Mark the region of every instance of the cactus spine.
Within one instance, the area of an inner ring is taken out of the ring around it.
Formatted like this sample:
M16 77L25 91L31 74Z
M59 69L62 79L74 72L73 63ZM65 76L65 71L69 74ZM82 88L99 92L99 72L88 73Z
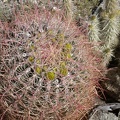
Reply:
M94 96L96 92L95 86L98 84L99 77L101 76L101 72L99 72L101 67L99 59L101 58L95 55L91 45L88 41L87 37L82 33L78 26L73 22L67 19L63 20L63 16L60 14L52 13L45 8L41 9L37 7L27 10L26 11L23 5L20 11L14 12L15 19L11 23L1 22L0 26L0 54L1 52L0 61L0 94L1 96L0 103L5 110L1 117L0 113L1 120L4 119L4 114L6 111L12 115L15 119L34 120L51 120L49 119L58 120L60 119L65 120L69 119L74 120L81 118L90 108L94 106L95 102Z

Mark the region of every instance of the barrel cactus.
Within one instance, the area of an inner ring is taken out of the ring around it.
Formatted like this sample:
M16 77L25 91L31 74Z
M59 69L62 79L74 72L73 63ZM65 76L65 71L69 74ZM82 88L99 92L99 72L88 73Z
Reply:
M88 41L88 38L84 35L79 27L77 27L75 23L64 18L61 12L59 11L53 13L48 11L45 9L39 9L36 5L34 8L25 10L23 5L18 11L13 11L13 15L16 17L10 22L0 22L0 54L1 52L0 61L0 105L3 110L2 114L0 116L2 120L4 120L6 115L7 114L12 115L11 120L15 119L16 120L65 120L69 119L74 120L79 118L80 120L95 104L96 88L98 85L99 78L102 76L101 66L100 62L101 62L99 53L96 54L92 46Z

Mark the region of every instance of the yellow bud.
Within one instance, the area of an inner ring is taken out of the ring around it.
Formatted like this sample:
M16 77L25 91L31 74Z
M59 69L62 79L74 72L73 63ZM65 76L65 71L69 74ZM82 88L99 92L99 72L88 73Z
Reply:
M34 45L30 45L30 49L32 50L36 50L36 47Z
M54 35L53 30L48 30L48 35L53 35L53 33Z
M72 57L71 54L71 52L64 52L62 53L63 59L68 59Z
M111 13L113 14L109 14L109 18L112 19L116 16L115 13Z
M30 62L34 62L34 58L35 60L34 56L30 56L29 59Z
M109 53L110 52L110 48L106 48L103 52L105 53Z
M62 67L62 68L66 66L66 63L64 61L60 63L60 67Z
M66 56L67 58L71 58L71 53L67 53Z
M64 38L64 34L60 33L58 33L57 36L56 36L58 41L61 41L62 40L63 42Z
M91 29L93 28L93 25L89 25L88 28Z
M37 74L41 74L42 70L38 65L35 69L35 70Z
M71 51L72 49L72 45L70 43L66 43L68 44L65 44L64 48L66 49L64 50Z
M60 69L60 74L64 76L66 76L68 73L68 69L65 67L61 68Z
M36 63L39 64L40 64L40 60L36 60Z
M52 72L47 72L46 75L49 80L54 80L55 78L55 73L51 71Z
M92 15L90 19L92 20L92 21L96 19L96 18L95 14L93 17Z

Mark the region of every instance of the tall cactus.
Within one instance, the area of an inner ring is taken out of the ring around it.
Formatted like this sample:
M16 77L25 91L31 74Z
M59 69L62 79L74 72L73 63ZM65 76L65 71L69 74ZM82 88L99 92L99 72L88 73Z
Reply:
M92 21L90 20L91 23L90 24L89 26L95 26L93 27L94 29L94 33L93 35L93 31L91 27L89 27L89 38L91 41L91 38L94 39L99 42L99 38L100 39L102 43L99 49L103 54L103 58L104 58L103 62L105 66L108 64L111 59L111 58L113 55L114 48L118 45L119 39L118 41L119 27L119 5L117 0L105 0L104 3L102 10L103 11L99 11L101 12L93 15L96 16L96 19L98 15L99 17L99 25L97 22L97 25L95 20L91 22ZM95 32L98 31L98 27L99 28L99 32Z

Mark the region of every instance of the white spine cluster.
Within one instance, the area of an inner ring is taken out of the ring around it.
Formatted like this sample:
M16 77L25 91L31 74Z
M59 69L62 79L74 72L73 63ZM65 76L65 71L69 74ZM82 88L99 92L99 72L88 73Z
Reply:
M99 34L100 31L99 26L99 21L97 16L93 15L92 17L91 15L91 20L88 27L89 27L88 31L89 39L90 41L95 43L99 41L100 41Z
M119 5L117 0L105 0L105 10L102 11L99 16L100 20L99 21L97 15L93 15L97 17L93 17L95 18L90 20L89 31L89 39L90 41L95 43L101 41L102 43L102 44L97 50L101 51L103 54L103 64L106 66L114 55L113 55L114 53L113 52L115 48L118 44L119 42L118 38L119 30Z
M73 16L73 5L72 0L63 0L63 2L66 14L66 17L70 19L71 20Z

